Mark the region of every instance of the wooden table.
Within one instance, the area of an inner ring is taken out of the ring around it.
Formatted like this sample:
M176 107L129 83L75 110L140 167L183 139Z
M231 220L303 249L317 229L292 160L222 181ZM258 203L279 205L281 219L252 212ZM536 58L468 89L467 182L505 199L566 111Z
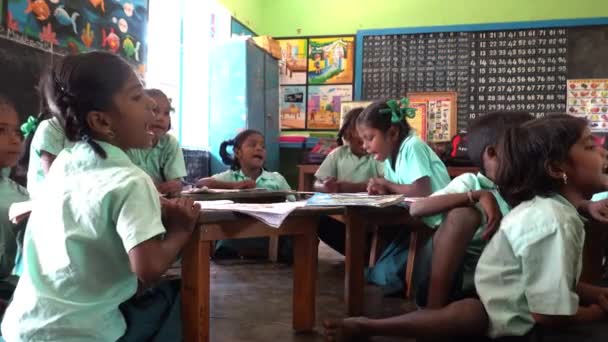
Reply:
M244 191L240 192L229 192L207 193L184 193L183 196L192 198L197 201L229 200L230 200L236 203L267 203L284 202L291 192L281 191Z
M348 315L353 316L357 316L363 314L365 280L364 278L366 239L366 227L373 225L403 225L411 223L411 219L408 208L395 206L383 208L355 207L347 207L341 219L345 224L346 228L345 253L345 287L344 296ZM412 256L408 261L406 269L406 274L411 274L415 260ZM416 234L412 234L412 238L410 241L410 247L416 248ZM410 283L405 285L409 287Z
M343 208L305 208L298 208L285 220L280 229L272 228L254 218L228 213L201 213L199 224L192 237L185 247L182 256L182 316L185 341L209 341L210 323L210 248L213 241L227 239L289 235L293 236L294 247L293 314L293 328L297 331L311 331L315 323L315 303L317 272L318 245L317 232L318 220L321 215L339 214L343 212Z
M314 175L320 166L316 164L302 164L297 166L299 170L298 187L298 191L313 191L314 179Z

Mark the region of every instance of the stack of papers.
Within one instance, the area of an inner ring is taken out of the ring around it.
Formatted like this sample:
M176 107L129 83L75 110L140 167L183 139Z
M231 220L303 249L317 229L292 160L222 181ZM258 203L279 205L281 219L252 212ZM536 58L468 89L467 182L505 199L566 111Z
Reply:
M198 188L194 187L187 190L182 191L182 194L211 194L232 193L255 192L265 192L269 190L261 188L243 189L211 189L207 187Z
M278 228L289 215L293 211L298 208L306 206L306 201L291 202L271 203L262 204L254 203L232 203L229 201L197 201L201 206L201 211L232 212L238 212L255 218L274 228Z
M307 200L307 206L360 206L375 207L379 208L403 204L405 197L402 195L370 195L366 193L340 193L334 194L318 193Z

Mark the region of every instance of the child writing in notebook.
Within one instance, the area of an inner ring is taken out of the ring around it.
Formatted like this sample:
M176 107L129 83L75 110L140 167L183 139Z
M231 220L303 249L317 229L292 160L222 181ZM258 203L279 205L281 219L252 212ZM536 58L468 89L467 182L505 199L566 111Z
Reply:
M358 135L356 121L364 108L355 108L348 112L344 118L343 124L338 134L337 140L339 147L332 151L325 159L315 174L316 180L314 185L315 191L329 193L352 192L367 192L367 182L372 178L381 176L383 171L383 164L375 159L365 151L362 140ZM345 230L344 223L327 216L321 216L319 224L318 235L321 240L339 253L344 254Z
M66 56L44 78L43 91L53 113L60 116L66 136L75 146L63 150L56 158L32 210L25 236L24 249L24 270L2 323L2 336L9 341L27 341L42 340L81 341L86 340L107 341L180 340L179 296L179 285L164 282L135 298L139 281L145 284L156 282L174 261L192 233L200 208L189 199L163 200L162 205L151 178L132 163L124 151L131 148L145 148L150 142L154 102L145 92L137 76L128 63L116 55L104 52L92 52L83 54ZM150 310L137 310L145 305Z
M351 192L363 192L367 191L367 184L370 179L382 175L382 164L369 155L363 147L363 142L357 133L356 122L363 108L354 108L345 115L342 127L338 133L337 142L339 147L332 151L325 159L315 174L316 181L314 185L315 191L328 193Z
M352 318L340 321L325 321L326 334L328 341L353 341L374 335L386 335L421 338L458 337L464 340L465 336L486 335L492 338L507 336L531 336L535 327L550 341L603 341L607 338L605 321L608 317L608 290L579 281L584 235L584 223L577 210L581 203L603 189L608 182L606 151L595 145L585 120L564 114L527 122L519 127L509 128L499 143L497 152L498 168L496 182L500 187L502 195L514 209L504 217L499 229L483 251L475 272L475 284L479 297L460 300L438 309L424 309L392 318L382 319Z
M419 200L411 204L409 213L413 216L428 216L423 219L426 225L437 230L425 251L432 256L429 267L422 267L426 270L430 270L430 274L417 289L417 304L422 307L435 308L443 307L452 301L474 293L473 278L476 264L486 243L497 228L503 215L511 209L499 193L495 184L497 168L497 144L500 136L509 126L518 126L534 118L527 112L498 112L485 114L470 123L467 132L467 146L470 159L481 170L477 174L465 173L452 180L446 187L434 193L428 198Z
M23 139L20 128L18 115L13 104L4 95L0 94L0 316L1 318L5 307L5 302L11 298L16 282L11 276L17 252L17 245L16 234L18 227L9 221L9 209L12 203L27 201L29 197L26 189L22 187L9 178L12 167L16 165L22 153L23 147Z
M277 172L270 172L264 169L264 164L266 156L264 137L259 131L248 129L238 133L234 139L223 142L220 147L220 154L224 163L230 165L230 169L210 177L201 179L197 182L196 186L220 189L248 189L259 188L277 191L290 191L291 188L283 176ZM252 254L257 255L259 251L268 251L268 238L252 238L247 239L220 240L216 244L215 255L223 257L243 256ZM280 256L291 261L291 250L287 243L281 243ZM233 146L233 157L227 151L228 146ZM281 241L288 241L286 238ZM289 196L290 201L292 196Z
M155 119L151 127L154 134L152 141L152 147L145 149L131 149L126 152L133 162L143 170L151 177L160 193L167 194L179 193L182 189L182 183L181 179L187 175L183 153L178 141L173 135L167 134L171 126L171 119L170 115L172 111L170 99L161 90L155 89L147 89L146 93L156 102L156 106L154 110L155 115Z
M408 123L406 118L415 116L415 110L408 107L408 99L403 99L398 102L394 100L374 102L363 111L357 121L357 129L366 149L375 159L384 163L384 177L372 178L368 184L368 193L373 194L387 194L394 193L403 194L408 197L424 197L445 187L450 181L446 167L433 150L414 133ZM399 293L403 288L403 275L407 261L409 229L401 229L395 240L384 251L373 268L368 269L367 280L381 286L386 294Z

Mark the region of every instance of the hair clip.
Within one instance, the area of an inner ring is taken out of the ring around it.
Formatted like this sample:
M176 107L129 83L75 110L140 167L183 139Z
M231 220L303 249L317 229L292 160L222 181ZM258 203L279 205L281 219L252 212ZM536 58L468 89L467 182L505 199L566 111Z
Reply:
M398 102L395 100L390 100L386 103L389 108L383 109L380 110L380 113L391 113L391 123L398 123L404 120L406 117L412 119L416 116L416 108L409 108L409 100L406 96Z
M20 129L25 139L26 138L27 139L30 135L34 133L36 129L38 124L38 120L37 118L33 116L29 116L27 120L20 126Z

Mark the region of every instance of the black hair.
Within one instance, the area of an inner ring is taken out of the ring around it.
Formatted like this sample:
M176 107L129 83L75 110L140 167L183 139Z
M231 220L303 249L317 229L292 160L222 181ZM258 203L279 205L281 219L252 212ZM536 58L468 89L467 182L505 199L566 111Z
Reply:
M343 139L345 134L350 130L353 125L356 125L357 119L364 109L361 107L357 107L359 108L354 108L347 112L344 117L342 126L338 132L337 137L337 142L338 146L342 146L344 143Z
M374 102L365 108L358 117L357 122L358 125L364 125L381 131L385 133L393 126L398 129L399 141L403 141L410 133L411 127L405 118L397 123L391 123L392 115L390 111L382 111L386 109L390 110L386 99Z
M248 129L243 131L236 135L234 139L228 140L221 143L219 153L223 163L230 166L232 170L236 171L241 169L241 166L237 158L230 155L227 151L227 146L233 146L233 150L236 149L240 149L248 137L254 135L258 135L263 136L263 134L256 130Z
M43 77L41 90L47 105L51 112L59 118L64 130L67 139L71 141L85 140L100 157L105 158L106 154L102 147L91 139L92 133L87 121L87 114L92 111L108 111L116 108L112 98L123 86L133 72L131 66L123 59L117 55L108 52L97 51L67 56L58 63Z
M588 124L586 120L566 114L545 117L527 122L520 126L511 127L507 129L498 145L497 155L499 162L496 182L503 196L511 206L515 206L524 201L530 200L536 196L547 197L558 192L563 183L561 179L555 179L548 174L547 166L552 162L558 162L567 161L571 147L580 139L582 133Z
M491 112L477 118L469 123L467 131L467 147L468 155L474 165L478 167L485 173L483 162L483 156L484 152L488 146L492 146L496 147L501 136L509 126L518 126L535 118L529 112Z
M162 90L154 88L150 88L145 90L146 94L151 97L164 97L169 104L169 110L171 113L175 110L172 106L172 99L167 96ZM170 119L168 128L170 131L171 127L171 121Z

